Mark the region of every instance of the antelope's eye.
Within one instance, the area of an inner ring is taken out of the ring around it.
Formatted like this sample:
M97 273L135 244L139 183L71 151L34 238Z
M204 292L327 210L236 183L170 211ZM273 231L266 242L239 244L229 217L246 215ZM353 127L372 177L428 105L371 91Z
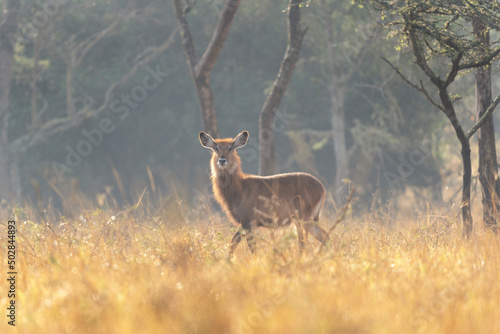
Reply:
M217 145L215 148L215 151L219 152L217 151L219 151L219 147Z
M231 145L229 148L228 146L228 151L229 153L232 149Z

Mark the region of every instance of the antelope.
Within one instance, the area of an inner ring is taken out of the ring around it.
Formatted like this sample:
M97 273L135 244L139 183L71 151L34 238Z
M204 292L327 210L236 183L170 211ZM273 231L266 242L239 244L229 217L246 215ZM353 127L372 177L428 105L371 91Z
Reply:
M252 230L260 226L272 228L285 227L294 222L297 230L300 254L302 252L305 244L303 230L311 234L326 247L329 241L329 235L318 223L320 213L325 201L325 189L322 183L312 175L305 173L290 173L262 176L243 173L241 167L241 161L236 151L247 143L249 136L248 131L243 131L234 138L214 139L208 134L204 132L199 132L199 138L201 145L212 150L211 165L211 179L214 196L230 220L239 228L232 238L229 255L229 259L244 236L251 253L255 252L256 245Z

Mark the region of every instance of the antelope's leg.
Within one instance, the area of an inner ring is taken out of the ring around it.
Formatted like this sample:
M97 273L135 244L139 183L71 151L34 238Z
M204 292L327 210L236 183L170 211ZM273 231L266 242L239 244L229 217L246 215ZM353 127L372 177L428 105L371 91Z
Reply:
M304 229L302 225L304 206L304 204L300 196L297 196L293 198L293 206L295 210L295 211L292 215L292 217L296 219L294 219L294 224L295 222L298 237L299 247L299 253L302 254L304 249L305 243L306 238L307 240L307 230L305 230L305 239L304 236Z
M229 254L229 258L231 258L236 248L241 241L242 237L242 228L239 228L237 232L234 235L231 241L231 245Z
M256 243L255 238L251 230L246 230L246 240L249 248L252 254L254 254L256 249Z
M295 224L297 232L298 239L299 245L299 254L302 254L304 250L305 243L304 234L303 228L301 223L300 220L295 220ZM307 231L306 234L307 236Z
M256 248L256 244L254 236L252 232L252 222L248 221L243 221L241 222L241 226L240 233L244 236L245 236L249 249L253 255L254 252L255 253Z
M322 246L328 247L328 244L330 239L328 234L324 229L319 226L317 222L307 222L303 224L305 230L311 234L318 240L324 245Z

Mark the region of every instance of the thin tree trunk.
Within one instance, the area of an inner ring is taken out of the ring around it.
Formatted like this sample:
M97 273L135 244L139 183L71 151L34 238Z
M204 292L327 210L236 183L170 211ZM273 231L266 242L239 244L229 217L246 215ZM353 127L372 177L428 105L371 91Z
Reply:
M463 238L470 239L473 227L473 221L471 213L471 169L471 160L470 137L467 136L457 118L455 110L449 94L446 88L440 88L439 95L444 107L444 112L449 119L453 126L457 137L461 145L461 152L463 167L463 177L462 200L461 206L463 226Z
M338 76L335 75L336 59L334 51L334 42L332 20L332 12L323 0L320 4L323 14L323 20L325 25L327 37L326 40L326 53L330 70L328 73L330 77L330 83L328 87L330 98L330 107L333 138L333 150L335 161L335 174L333 182L333 198L338 204L342 197L342 180L348 178L348 157L345 136L345 122L344 101L346 92L345 88L346 82L350 81L353 71L350 69L345 77L347 81L338 80Z
M473 225L473 221L471 213L471 170L472 172L471 163L471 153L469 141L467 140L464 141L460 140L462 145L461 151L463 166L463 178L462 201L462 208L463 230L463 237L469 240L472 235Z
M14 46L9 38L17 33L18 25L18 19L20 7L20 0L4 0L3 5L3 11L0 23L0 198L7 196L12 192L9 174L11 158L8 135L8 125L11 81L13 75L14 53Z
M19 169L19 159L18 155L12 154L12 158L10 162L9 160L10 166L10 171L9 169L11 187L14 195L17 200L20 201L22 200L22 189L20 180Z
M335 174L333 182L334 198L337 202L341 201L343 196L347 194L347 186L345 186L343 180L349 178L349 156L346 141L346 132L344 102L347 95L348 89L352 89L352 81L360 66L366 54L379 32L376 24L373 25L372 33L366 37L360 45L352 44L356 50L349 59L350 65L345 69L345 63L342 62L339 57L346 56L335 52L336 44L335 38L336 34L332 22L332 15L335 9L325 0L319 2L322 13L322 18L326 35L326 58L328 60L325 73L327 87L330 97L330 108L333 137L333 150L335 161Z
M486 226L496 232L497 224L496 218L499 201L495 186L498 181L498 173L494 126L492 114L490 115L479 130L478 137L479 159L479 178L482 188L483 220ZM486 112L492 101L491 65L488 65L477 69L476 74L476 100L478 119ZM474 21L473 26L476 39L482 43L485 47L489 47L489 33L485 26L479 21Z
M270 175L276 173L276 166L274 146L274 131L273 127L275 115L290 81L296 63L298 59L303 38L307 30L301 30L300 23L300 5L303 0L290 0L288 11L288 44L277 76L275 80L271 91L267 97L260 114L259 123L259 175Z
M38 106L37 100L38 96L38 91L37 86L39 71L39 59L42 40L41 34L39 34L34 41L33 52L33 65L32 76L30 85L31 91L31 122L30 129L32 130L36 128L39 123Z
M462 200L461 206L463 226L463 237L469 240L472 234L473 222L471 211L471 159L470 138L464 131L458 119L446 85L439 86L439 95L444 108L443 110L453 126L457 137L461 145L461 152L463 167L463 177Z
M71 52L66 68L66 110L69 117L73 117L75 113L75 106L73 98L74 94L73 81L73 75L75 68L74 54Z
M331 104L331 117L333 137L333 143L335 162L335 166L334 191L334 198L337 203L342 199L344 185L343 180L348 178L348 172L349 166L345 135L345 121L343 105L343 98L338 97L332 86L330 90ZM344 96L344 92L338 92L342 97Z
M10 169L9 162L9 144L7 138L7 133L3 126L1 126L0 131L0 199L7 198L10 192L10 188L9 167ZM7 121L5 116L0 120L2 124Z

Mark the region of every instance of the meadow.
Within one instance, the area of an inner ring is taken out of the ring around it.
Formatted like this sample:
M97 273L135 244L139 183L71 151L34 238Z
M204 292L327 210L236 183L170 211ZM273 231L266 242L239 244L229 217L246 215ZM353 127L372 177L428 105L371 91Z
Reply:
M227 261L229 243L233 232L226 219L217 212L208 212L205 217L165 219L153 214L138 213L133 207L120 212L92 209L71 218L63 217L52 220L29 221L27 212L8 213L17 221L17 238L16 327L9 326L4 315L0 325L0 333L299 333L500 333L500 239L478 226L471 241L461 239L461 225L458 217L426 215L412 220L396 220L384 215L356 218L350 215L331 232L331 247L322 250L317 241L310 236L303 256L299 255L294 227L275 232L264 230L258 232L258 253L252 256L245 243L240 244L231 263ZM0 304L5 314L9 300L6 294L7 223L3 219L0 226L0 240L3 265ZM327 214L321 220L321 226L330 227L335 217Z

